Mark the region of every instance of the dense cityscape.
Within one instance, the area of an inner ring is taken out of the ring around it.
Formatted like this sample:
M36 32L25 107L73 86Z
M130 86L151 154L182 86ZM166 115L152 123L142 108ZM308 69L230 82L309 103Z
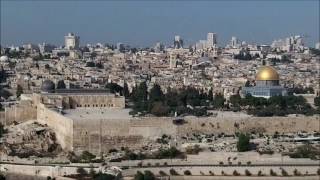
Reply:
M199 33L203 40L195 40L182 33L174 33L169 43L159 35L159 41L154 41L152 46L108 41L101 37L101 42L88 43L84 27L78 32L71 32L79 21L75 20L66 26L61 26L65 32L53 43L47 39L40 42L31 39L26 43L10 43L22 42L23 36L15 37L9 32L1 33L0 53L0 180L51 180L55 179L68 180L76 179L83 180L236 180L268 179L272 180L293 179L319 180L320 173L320 40L305 33L287 32L288 36L273 36L270 42L260 43L254 32L246 31L255 38L239 38L237 27L233 29L234 36L229 37L227 42L221 40L223 35L213 27L211 32ZM11 27L24 13L8 18L11 12L6 9L7 25ZM218 25L228 27L228 17L221 16L225 24ZM62 10L53 18L63 22L58 16L64 15ZM161 16L150 16L153 20L149 26ZM187 16L184 10L180 17L181 21ZM122 24L120 15L113 18ZM8 9L16 6L7 2ZM140 1L137 6L147 9ZM56 39L48 30L47 36ZM150 10L140 14L152 14ZM143 20L139 19L139 25L143 26ZM52 26L53 21L44 22ZM156 29L154 35L163 30ZM104 31L113 31L111 27ZM132 19L139 16L132 14ZM293 23L287 20L284 24ZM92 20L93 28L96 20ZM25 27L26 31L33 28ZM10 28L0 28L5 31Z
M72 178L77 176L100 177L109 179L135 176L136 180L145 176L159 177L168 177L178 175L218 175L249 176L253 173L257 176L286 176L309 175L320 174L316 164L319 162L319 104L319 72L320 48L318 42L314 48L304 46L303 37L298 35L274 41L269 45L250 44L233 37L225 47L219 47L217 33L207 33L207 40L202 40L185 48L182 37L175 36L171 45L165 45L159 42L154 47L137 48L121 43L116 45L100 44L80 46L80 37L73 33L69 33L64 37L65 45L60 47L44 43L38 45L26 44L21 46L1 47L1 145L2 161L35 164L84 163L77 168L64 167L51 178L61 175ZM303 166L290 171L284 167L280 172L275 168L272 172L259 170L255 167L241 167L241 163L248 165L253 164L280 164L283 155L289 163L311 164L306 173ZM169 167L182 165L191 167L200 163L221 165L236 163L239 167L227 167L217 172L208 171L209 166L199 170L184 168L174 169ZM35 174L51 177L52 171L38 169ZM273 161L260 155L275 156ZM206 158L211 151L213 159ZM202 163L192 158L199 159L204 158ZM148 167L157 167L157 171ZM305 160L295 159L301 157ZM247 152L241 154L235 152Z

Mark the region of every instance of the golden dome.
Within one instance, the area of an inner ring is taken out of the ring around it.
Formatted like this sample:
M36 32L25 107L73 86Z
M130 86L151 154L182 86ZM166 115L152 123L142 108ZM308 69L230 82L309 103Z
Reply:
M269 66L264 66L262 67L261 67L256 75L256 80L279 80L279 75L275 69L273 67Z

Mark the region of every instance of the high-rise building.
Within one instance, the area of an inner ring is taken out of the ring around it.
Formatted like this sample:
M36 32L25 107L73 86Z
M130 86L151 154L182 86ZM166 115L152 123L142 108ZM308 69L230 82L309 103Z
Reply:
M320 50L320 42L319 42L315 44L315 49L316 49Z
M237 47L239 44L237 37L233 36L231 39L231 45L230 43L231 47Z
M176 35L174 38L174 48L176 49L183 48L183 41L180 36Z
M207 36L207 46L208 48L215 47L213 46L217 44L217 37L216 33L208 33Z
M154 48L155 52L158 53L164 50L164 46L161 42L157 42Z
M69 50L78 49L79 49L80 41L80 37L75 35L74 33L68 33L65 37L65 48Z
M55 46L45 43L41 43L43 44L39 44L38 46L41 54L47 53L48 52L52 52L52 51L55 47Z

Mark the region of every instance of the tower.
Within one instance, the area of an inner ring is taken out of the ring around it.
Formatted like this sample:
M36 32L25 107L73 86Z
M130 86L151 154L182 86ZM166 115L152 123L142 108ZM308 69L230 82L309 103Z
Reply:
M237 37L233 36L231 39L231 46L233 47L237 47L238 45L238 41Z
M80 41L80 37L75 35L74 33L68 33L65 37L65 48L69 50L78 49L79 49Z
M183 48L183 41L180 36L176 35L174 38L174 48L177 49Z
M217 37L216 33L208 33L207 36L207 46L208 48L212 48L213 46L217 44Z

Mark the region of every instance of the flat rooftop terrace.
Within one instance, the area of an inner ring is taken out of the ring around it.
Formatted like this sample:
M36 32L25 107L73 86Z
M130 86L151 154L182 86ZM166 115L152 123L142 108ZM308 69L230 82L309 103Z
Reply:
M71 109L63 110L63 115L74 120L85 120L89 119L93 120L108 119L130 119L132 118L130 114L129 116L129 113L131 109L123 109L111 108L107 108L101 107L103 108L83 108Z

